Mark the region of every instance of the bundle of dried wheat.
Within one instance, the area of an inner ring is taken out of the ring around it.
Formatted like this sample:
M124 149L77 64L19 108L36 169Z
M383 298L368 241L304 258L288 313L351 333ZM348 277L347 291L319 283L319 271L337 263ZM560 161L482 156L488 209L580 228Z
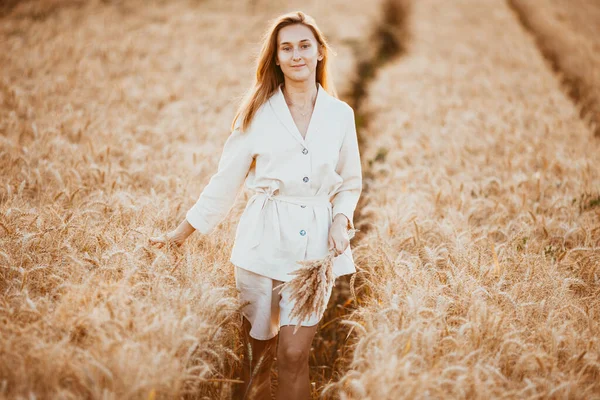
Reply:
M297 261L304 266L289 274L296 276L290 281L283 283L275 287L275 289L281 288L281 290L289 289L291 293L290 298L294 303L290 316L291 319L298 317L299 318L294 330L294 335L301 325L301 322L307 320L313 313L322 314L327 306L327 294L333 287L335 280L333 272L333 261L336 256L333 250L325 257L320 259ZM358 230L351 228L348 232L349 238L352 239Z

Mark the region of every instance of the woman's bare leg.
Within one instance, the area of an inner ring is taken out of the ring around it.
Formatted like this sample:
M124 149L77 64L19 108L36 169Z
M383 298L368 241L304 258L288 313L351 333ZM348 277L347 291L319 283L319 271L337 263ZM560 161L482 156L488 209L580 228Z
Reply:
M243 382L240 393L236 398L252 400L256 400L271 399L271 368L275 354L277 343L277 336L267 340L259 340L252 338L249 334L251 327L250 322L243 316L244 355L243 364ZM249 343L251 348L249 349Z
M303 400L310 399L309 363L309 355L312 341L317 329L317 325L305 327L301 326L298 330L295 335L293 333L295 326L291 325L285 325L280 328L277 352L278 380L278 384L276 395L276 400Z

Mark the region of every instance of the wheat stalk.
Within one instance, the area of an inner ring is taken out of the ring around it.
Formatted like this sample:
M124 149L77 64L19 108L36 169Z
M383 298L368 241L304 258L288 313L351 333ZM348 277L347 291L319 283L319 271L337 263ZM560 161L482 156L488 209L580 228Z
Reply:
M313 313L321 314L325 311L328 299L327 295L334 285L335 279L333 272L333 261L336 255L331 249L326 257L319 259L296 261L303 266L288 274L296 276L291 281L282 283L273 289L281 288L280 292L289 289L291 293L290 299L295 303L290 314L290 319L298 317L298 322L295 326L293 334L295 334L301 325L301 322L308 320ZM349 239L352 239L358 230L356 229L351 229L348 231Z

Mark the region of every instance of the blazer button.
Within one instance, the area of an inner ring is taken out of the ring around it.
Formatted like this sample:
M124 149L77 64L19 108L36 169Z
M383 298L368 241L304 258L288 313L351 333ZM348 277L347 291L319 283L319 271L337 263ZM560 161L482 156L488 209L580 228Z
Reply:
M305 230L301 230L300 233L301 236L305 236L306 235L306 231Z
M304 182L308 182L309 180L309 178L308 177L304 177L303 180Z
M306 148L305 147L302 151L302 153L306 155L308 153L308 149Z
M301 208L305 208L307 206L305 205L301 205Z

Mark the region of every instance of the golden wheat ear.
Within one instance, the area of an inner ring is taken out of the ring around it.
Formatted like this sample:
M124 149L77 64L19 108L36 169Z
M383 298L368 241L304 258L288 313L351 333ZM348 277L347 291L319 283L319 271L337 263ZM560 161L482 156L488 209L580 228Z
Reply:
M277 289L290 291L290 299L294 304L290 316L291 319L298 318L298 322L295 326L293 333L295 334L300 327L302 322L308 320L313 313L319 315L325 312L327 305L327 294L332 288L335 282L335 277L333 273L333 261L336 256L334 252L330 251L328 255L321 259L305 260L296 262L303 266L288 274L296 276L291 280L277 285L273 290ZM350 239L354 237L358 229L349 229L348 234Z

